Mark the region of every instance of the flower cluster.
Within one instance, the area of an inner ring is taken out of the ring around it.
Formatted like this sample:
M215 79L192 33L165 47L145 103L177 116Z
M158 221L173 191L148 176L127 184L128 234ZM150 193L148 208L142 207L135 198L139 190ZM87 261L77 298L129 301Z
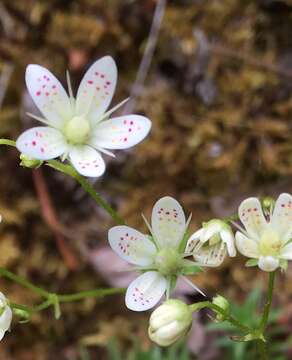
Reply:
M109 230L109 244L118 255L129 263L136 265L135 269L143 273L129 285L126 295L126 305L130 310L141 311L149 309L156 305L166 292L167 300L154 311L150 317L149 336L153 341L162 346L167 346L179 339L187 333L191 325L191 311L189 306L177 300L168 299L178 276L195 274L199 272L200 267L216 267L221 265L228 254L231 258L236 256L236 248L242 254L252 259L247 262L247 266L256 265L264 271L274 271L279 267L286 268L288 260L292 259L292 196L285 193L280 195L274 205L267 210L267 206L263 208L259 199L255 198L248 198L239 205L238 218L244 225L245 229L235 222L230 220L213 219L203 224L201 228L187 238L187 230L191 217L186 221L182 208L176 200L170 197L165 197L157 201L153 208L151 222L151 227L145 219L151 235L145 235L127 226L117 226ZM219 295L214 299L213 304L221 309L216 316L217 321L223 321L228 311L229 306L227 300ZM234 236L231 224L235 226L238 230ZM195 262L186 258L193 255ZM193 285L196 289L202 293L198 288Z
M234 240L231 228L221 221L211 222L194 234L186 241L187 230L191 217L186 221L182 207L173 197L164 197L157 201L152 210L151 227L145 219L151 235L145 235L138 231L127 226L116 226L110 229L108 236L110 246L121 258L136 266L136 269L144 273L131 283L127 290L126 297L126 304L129 309L137 311L147 310L156 305L165 293L169 296L177 277L188 274L192 275L200 272L200 266L219 266L227 254L226 247L231 256L235 256ZM190 255L194 255L195 262L185 258ZM202 293L195 285L191 283L194 288Z
M191 216L186 219L182 206L174 198L166 196L156 202L152 211L151 226L143 216L150 234L145 234L125 225L115 226L108 231L109 243L114 252L124 260L133 265L133 270L141 273L128 287L125 300L127 308L136 311L143 311L154 308L166 294L166 301L155 310L150 317L149 336L153 341L162 346L168 346L187 334L192 324L192 313L207 305L216 313L215 321L224 321L228 319L233 326L239 324L233 317L229 317L230 307L228 301L220 295L216 296L212 303L207 301L189 305L179 300L169 299L180 277L204 296L203 292L185 276L200 273L203 267L219 267L226 257L236 257L236 251L249 258L245 266L258 266L262 271L273 272L280 268L284 271L292 257L292 195L283 192L274 203L269 199L260 200L253 197L244 200L239 206L238 215L225 219L212 219L202 224L201 228L189 236L188 232ZM21 153L21 165L30 168L37 168L44 162L60 157L62 161L68 160L80 175L91 177L101 176L105 170L105 163L100 153L115 156L110 150L127 149L141 142L150 131L151 123L149 119L140 115L130 115L110 118L111 114L126 102L124 101L111 110L107 111L113 97L117 80L117 67L112 57L106 56L95 62L85 74L74 99L69 77L67 73L69 95L53 74L39 65L28 65L26 72L26 83L29 93L43 116L28 114L46 125L27 130L16 140L16 146ZM0 292L0 341L11 326L13 305ZM260 332L246 335L246 338L263 340L263 329L268 318L266 314L261 324ZM55 301L55 312L59 315L59 303ZM14 312L19 314L22 310L15 308ZM235 222L234 219L240 220L243 226ZM232 227L237 229L235 236ZM56 300L56 293L51 299Z

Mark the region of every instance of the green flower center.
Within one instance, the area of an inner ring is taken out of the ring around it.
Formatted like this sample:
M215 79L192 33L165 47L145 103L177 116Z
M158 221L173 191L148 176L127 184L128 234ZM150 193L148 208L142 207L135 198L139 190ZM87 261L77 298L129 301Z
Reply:
M269 229L265 231L264 232L260 239L259 246L259 251L262 256L278 256L281 248L281 241L279 237L278 233L271 229Z
M69 142L73 144L81 144L85 143L88 139L90 131L90 126L88 121L82 116L75 116L65 124L64 133L68 141Z
M167 276L168 275L172 275L176 274L180 267L181 257L181 256L176 249L169 248L165 248L158 252L158 253L155 259L155 265L160 273L163 275Z

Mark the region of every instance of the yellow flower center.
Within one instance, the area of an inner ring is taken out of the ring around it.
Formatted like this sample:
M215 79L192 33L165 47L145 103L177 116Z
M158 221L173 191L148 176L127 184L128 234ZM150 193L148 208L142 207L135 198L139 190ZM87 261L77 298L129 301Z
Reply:
M81 144L85 143L88 138L90 131L90 126L88 121L82 116L75 116L65 124L64 133L68 141L69 142L73 144Z
M176 274L177 270L178 270L180 265L181 257L177 250L170 248L165 248L158 252L158 253L155 259L155 264L159 272L164 275L171 275Z
M281 248L281 241L279 237L278 233L271 229L266 229L261 237L259 244L259 251L262 256L278 256Z

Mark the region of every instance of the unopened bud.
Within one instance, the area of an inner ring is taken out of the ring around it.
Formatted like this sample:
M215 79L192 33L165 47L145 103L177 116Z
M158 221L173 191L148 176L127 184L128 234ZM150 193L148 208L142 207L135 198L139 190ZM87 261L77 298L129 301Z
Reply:
M275 200L271 197L264 197L262 200L262 204L263 208L268 210L273 209L273 208L275 204Z
M168 300L156 309L152 314L150 318L148 333L151 340L157 344L161 346L168 346L172 344L178 340L182 337L186 335L190 328L192 323L192 311L190 307L182 301L172 299Z
M215 310L216 314L217 314L216 319L218 321L224 321L226 317L229 313L230 309L230 305L227 299L220 295L218 295L213 298L212 303L221 308L224 313L222 313L218 311Z

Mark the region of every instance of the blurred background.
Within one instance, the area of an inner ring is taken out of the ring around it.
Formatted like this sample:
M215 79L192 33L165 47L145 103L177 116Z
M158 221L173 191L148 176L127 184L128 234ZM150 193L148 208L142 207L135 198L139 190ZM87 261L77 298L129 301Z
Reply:
M51 69L65 85L65 70L70 70L75 94L84 71L99 57L110 55L116 60L119 70L119 80L113 105L131 95L132 99L120 112L146 114L153 122L151 134L144 142L127 152L116 152L117 159L107 158L108 167L105 175L94 183L95 188L112 204L131 226L146 232L141 216L141 211L149 218L153 204L163 195L172 195L182 203L186 212L193 214L191 230L196 229L209 218L226 216L235 212L241 200L248 196L276 196L283 191L292 193L292 2L288 0L172 0L0 0L0 136L15 139L23 129L38 123L25 116L26 111L37 113L24 85L24 68L30 63L37 63ZM45 167L33 172L19 166L19 155L14 149L2 147L0 154L0 211L4 220L0 227L0 265L28 278L52 291L64 293L109 286L127 286L134 274L119 272L124 266L107 246L107 231L114 223L73 180ZM12 360L175 359L254 359L254 348L246 343L232 344L224 335L228 329L223 325L210 326L209 313L196 314L186 348L182 343L164 352L150 344L147 335L148 314L132 313L125 308L123 296L113 296L103 300L88 299L82 302L62 305L62 319L55 321L50 310L34 316L29 324L14 323L10 334L1 342L0 360ZM255 321L250 315L256 308L266 283L266 276L253 268L244 268L245 259L238 257L227 261L218 269L209 270L192 280L211 297L219 293L237 302L234 313L248 323ZM272 312L270 332L274 345L271 350L274 359L289 359L292 355L291 268L278 278L274 305L281 310ZM16 303L37 304L39 299L18 286L1 279L1 291ZM199 301L201 297L184 286L180 286L177 295L190 302Z

